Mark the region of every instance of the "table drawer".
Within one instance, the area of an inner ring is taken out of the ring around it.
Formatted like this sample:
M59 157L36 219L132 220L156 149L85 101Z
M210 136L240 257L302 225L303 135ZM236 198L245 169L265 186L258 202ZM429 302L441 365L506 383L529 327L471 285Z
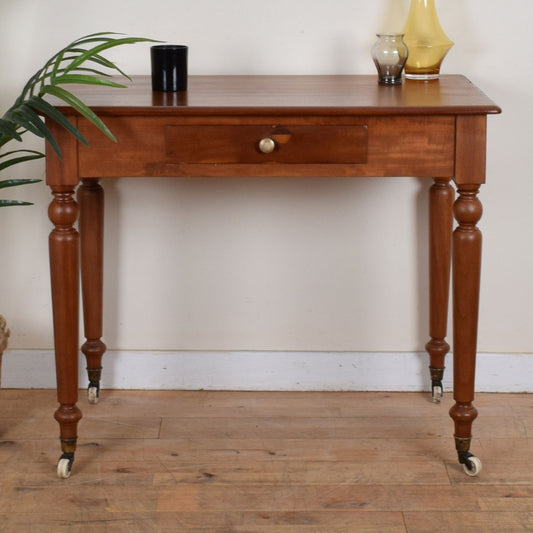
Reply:
M170 125L165 127L165 158L167 163L218 164L249 164L266 162L294 164L353 164L366 163L368 156L368 131L366 125L285 125L281 126L263 125Z
M79 145L78 173L80 177L92 177L96 175L104 177L211 177L292 176L296 177L389 176L450 177L454 175L455 153L455 116L303 117L228 117L131 117L127 116L104 117L105 122L119 142L115 144L84 119L79 119L78 125L90 146ZM272 139L275 143L273 152L262 153L258 145L262 139Z

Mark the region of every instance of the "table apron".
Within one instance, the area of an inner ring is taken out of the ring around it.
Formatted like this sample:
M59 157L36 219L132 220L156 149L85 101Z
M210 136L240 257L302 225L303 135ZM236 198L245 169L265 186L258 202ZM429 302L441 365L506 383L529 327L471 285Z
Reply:
M78 118L78 126L89 143L88 147L79 145L77 153L78 177L257 177L361 177L384 176L453 177L455 171L456 117L452 115L436 116L290 116L158 117L136 116L105 116L106 124L117 138L118 143L112 142L83 118ZM270 154L262 154L257 145L263 137L273 137L277 148Z

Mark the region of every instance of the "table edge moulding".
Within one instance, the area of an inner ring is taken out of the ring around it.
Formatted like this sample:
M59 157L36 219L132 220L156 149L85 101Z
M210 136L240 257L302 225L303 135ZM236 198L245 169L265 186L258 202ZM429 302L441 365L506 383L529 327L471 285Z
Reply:
M149 76L134 76L127 89L77 87L73 89L104 121L119 141L114 144L85 119L60 102L53 103L79 128L90 144L85 147L53 121L48 124L62 151L60 160L47 145L47 182L53 195L48 214L54 226L49 240L58 403L55 419L59 422L62 454L58 464L58 476L65 478L70 475L76 444L78 423L82 415L78 407L78 292L81 273L85 342L81 348L86 357L89 380L89 403L97 404L105 345L102 341L104 194L99 178L140 177L322 177L409 176L433 179L429 191L429 330L428 350L433 399L440 401L445 357L450 348L446 340L450 271L453 275L454 407L449 411L455 425L455 441L459 459L468 475L478 474L482 464L470 453L471 431L477 412L473 405L481 258L481 231L476 227L483 210L477 194L485 180L486 116L502 111L462 75L447 75L430 82L409 81L397 86L379 86L374 76L190 76L187 93L152 93Z

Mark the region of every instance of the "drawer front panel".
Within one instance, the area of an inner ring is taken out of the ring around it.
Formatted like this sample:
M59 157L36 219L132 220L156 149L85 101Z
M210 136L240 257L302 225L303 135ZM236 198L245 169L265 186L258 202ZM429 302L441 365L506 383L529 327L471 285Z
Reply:
M455 116L423 117L310 117L282 120L278 117L228 117L212 119L208 117L105 117L105 122L118 139L118 143L112 142L84 119L79 119L79 127L89 143L89 147L79 145L79 177L142 177L277 176L362 176L392 176L453 177L455 169ZM262 153L259 147L260 139L272 139L276 145L271 153Z
M171 163L216 164L244 164L265 162L299 164L316 164L363 163L367 162L368 146L368 132L366 126L348 125L307 126L297 125L271 126L266 125L193 125L189 126L166 126L165 134L166 162ZM267 140L267 147L273 151L266 153L261 151L261 140Z

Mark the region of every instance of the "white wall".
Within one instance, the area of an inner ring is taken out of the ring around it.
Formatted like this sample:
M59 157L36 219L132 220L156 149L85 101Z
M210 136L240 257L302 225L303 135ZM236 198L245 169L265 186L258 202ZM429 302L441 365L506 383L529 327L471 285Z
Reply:
M312 179L202 179L194 180L125 180L107 183L106 343L113 350L299 350L383 352L420 352L426 340L426 195L427 183L416 179ZM26 80L47 58L66 43L89 32L110 30L190 45L190 74L374 74L369 52L376 31L401 29L406 16L409 0L269 0L46 0L2 0L0 7L0 110L5 111ZM530 160L533 123L531 45L527 21L533 16L533 4L528 0L489 3L485 0L437 0L441 24L455 44L443 65L443 73L464 73L503 108L503 115L489 117L487 185L481 190L485 211L480 226L485 236L479 343L480 352L533 352L533 245L530 237L533 226L533 183ZM1 253L0 308L12 329L12 349L51 349L52 343L47 247L49 193L43 184L10 191L9 195L33 200L37 206L0 210L0 247ZM149 73L148 44L115 50L111 55L130 74ZM18 176L44 177L44 164L28 165Z

